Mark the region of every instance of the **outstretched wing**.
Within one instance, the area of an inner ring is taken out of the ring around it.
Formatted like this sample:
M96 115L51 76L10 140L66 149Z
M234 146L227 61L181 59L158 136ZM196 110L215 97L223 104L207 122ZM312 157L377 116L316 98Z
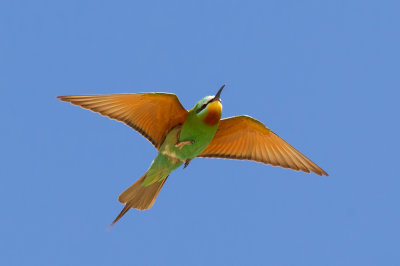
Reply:
M136 93L134 94L121 94L97 95L58 96L57 98L63 101L68 102L101 114L110 118L123 122L139 132L145 137L158 149L159 149L165 138L171 129L179 124L183 124L186 118L188 112L179 101L176 95L167 93Z
M311 171L319 175L328 175L326 172L297 150L269 129L262 123L248 116L235 116L237 117L226 118L221 120L217 131L213 139L209 145L199 157L209 157L224 158L244 160L253 160L259 162L296 170L300 170L308 173Z

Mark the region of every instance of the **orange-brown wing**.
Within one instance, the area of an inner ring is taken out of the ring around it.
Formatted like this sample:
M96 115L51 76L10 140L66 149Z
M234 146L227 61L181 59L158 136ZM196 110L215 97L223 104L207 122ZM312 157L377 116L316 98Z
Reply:
M311 171L319 175L328 175L326 172L297 150L269 129L262 123L248 116L235 116L237 117L226 118L221 120L215 136L209 145L199 157L209 157L224 158L246 160L253 160L259 162L296 170L300 170L308 173Z
M136 93L134 94L121 94L97 95L58 96L60 100L68 102L99 113L112 119L115 119L124 123L136 130L149 140L158 150L171 129L179 124L183 124L186 118L188 112L180 103L176 95L167 93Z

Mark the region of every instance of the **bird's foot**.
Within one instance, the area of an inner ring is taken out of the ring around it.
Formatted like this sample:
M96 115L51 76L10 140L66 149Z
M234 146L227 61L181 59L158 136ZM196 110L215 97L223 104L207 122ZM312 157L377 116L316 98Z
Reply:
M180 142L178 141L175 145L175 147L177 147L178 149L178 146L180 151L184 146L194 144L194 141L192 140L188 141L184 141Z

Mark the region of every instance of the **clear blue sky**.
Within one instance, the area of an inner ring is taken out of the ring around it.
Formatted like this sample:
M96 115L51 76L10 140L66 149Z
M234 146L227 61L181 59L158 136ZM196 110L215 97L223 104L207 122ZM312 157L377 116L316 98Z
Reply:
M400 265L399 160L399 143L400 25L398 1L97 1L33 1L1 0L0 5L0 85L1 93L0 116L1 121L0 184L0 265L337 265ZM118 195L144 173L157 153L148 141L125 125L57 100L57 95L149 92L155 91L176 93L186 108L190 108L204 96L214 94L223 83L228 84L223 94L223 117L247 114L260 120L327 171L330 178L245 161L197 159L185 170L179 169L172 174L152 209L144 212L131 211L109 232L106 228L123 207L117 200Z

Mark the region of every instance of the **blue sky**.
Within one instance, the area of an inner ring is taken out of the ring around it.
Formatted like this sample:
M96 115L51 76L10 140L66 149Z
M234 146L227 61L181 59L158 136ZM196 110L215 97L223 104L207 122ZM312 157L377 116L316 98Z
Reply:
M399 265L400 214L399 209L399 140L398 105L400 77L400 34L399 3L394 1L34 1L2 0L0 4L0 84L2 100L0 106L1 131L0 204L0 265ZM151 211L131 211L109 232L106 228L123 207L117 200L118 195L145 172L157 153L151 144L127 126L57 100L57 95L149 92L156 91L176 93L186 108L190 108L204 96L214 94L223 83L227 84L223 94L223 117L246 114L257 118L327 171L330 178L245 161L197 159L185 170L179 169L172 174Z

